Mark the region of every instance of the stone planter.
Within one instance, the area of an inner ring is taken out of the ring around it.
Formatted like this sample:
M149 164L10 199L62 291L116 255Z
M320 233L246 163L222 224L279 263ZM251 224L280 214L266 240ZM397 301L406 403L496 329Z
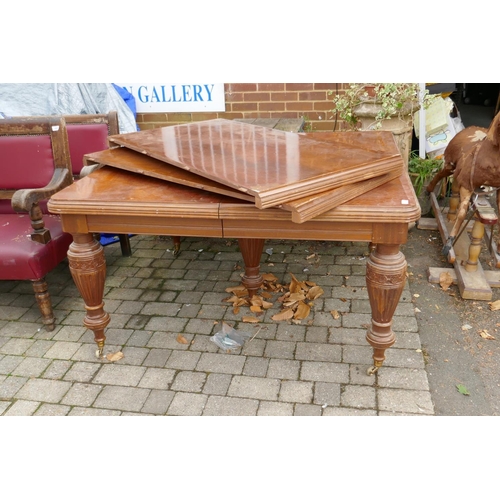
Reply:
M421 216L426 216L431 212L432 204L431 206L430 196L426 189L433 177L433 175L425 180L420 193L417 196L417 198L421 208ZM409 173L410 179L414 185L414 180L417 174Z
M408 167L408 163L411 150L413 123L413 113L418 110L409 106L402 109L401 117L397 116L382 121L378 130L387 130L392 132L399 150L402 156L406 167ZM381 109L382 105L374 101L367 100L355 107L354 112L361 124L361 130L374 130L376 122L375 118Z

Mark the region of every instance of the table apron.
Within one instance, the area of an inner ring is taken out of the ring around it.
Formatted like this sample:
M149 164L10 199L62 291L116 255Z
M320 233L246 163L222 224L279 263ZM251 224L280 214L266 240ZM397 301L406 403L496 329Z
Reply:
M281 239L332 241L361 241L391 244L404 244L407 240L408 223L400 223L317 221L312 220L302 224L281 220L249 220L185 217L134 216L67 214L61 214L63 230L72 234L93 233L140 234L197 237Z
M299 224L289 221L274 222L265 220L231 220L223 220L223 238L251 238L274 239L307 240L332 241L363 241L376 243L397 244L404 244L407 240L408 223L391 223L345 222L327 222L309 221L303 224Z
M223 238L221 220L206 218L184 218L127 216L123 217L104 215L73 215L63 214L61 217L63 230L70 233L98 233L131 234L163 235L174 236L199 236Z

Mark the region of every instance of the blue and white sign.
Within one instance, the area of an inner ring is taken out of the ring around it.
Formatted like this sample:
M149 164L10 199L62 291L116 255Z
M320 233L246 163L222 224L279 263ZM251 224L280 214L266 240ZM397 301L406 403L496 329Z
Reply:
M135 99L137 112L147 113L148 112L199 112L210 111L221 112L225 111L225 107L224 84L208 83L132 83L117 83L116 85L124 88L133 95Z

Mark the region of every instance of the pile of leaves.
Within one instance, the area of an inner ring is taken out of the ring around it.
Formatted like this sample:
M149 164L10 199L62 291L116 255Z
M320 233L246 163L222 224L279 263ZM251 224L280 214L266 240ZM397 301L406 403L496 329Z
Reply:
M276 321L291 321L295 323L299 323L308 317L314 304L314 300L321 296L324 292L322 288L313 282L307 280L303 281L298 280L291 272L291 282L287 285L283 285L279 283L277 277L271 273L262 274L263 280L260 291L251 298L243 285L227 288L225 292L232 293L230 297L223 301L233 303L233 314L239 314L241 307L248 307L255 316L245 315L241 318L243 322L252 323L259 323L259 316L275 305L270 301L278 293L282 294L276 299L281 305L281 311L270 318Z

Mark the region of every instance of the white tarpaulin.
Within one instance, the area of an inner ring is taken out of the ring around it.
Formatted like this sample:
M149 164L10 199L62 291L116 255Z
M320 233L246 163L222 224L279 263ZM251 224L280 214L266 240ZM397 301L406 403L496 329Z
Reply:
M119 120L120 133L137 132L137 126L134 114L112 84L100 83L0 83L0 117L27 116L48 115L91 114L107 113L111 111L117 111Z

